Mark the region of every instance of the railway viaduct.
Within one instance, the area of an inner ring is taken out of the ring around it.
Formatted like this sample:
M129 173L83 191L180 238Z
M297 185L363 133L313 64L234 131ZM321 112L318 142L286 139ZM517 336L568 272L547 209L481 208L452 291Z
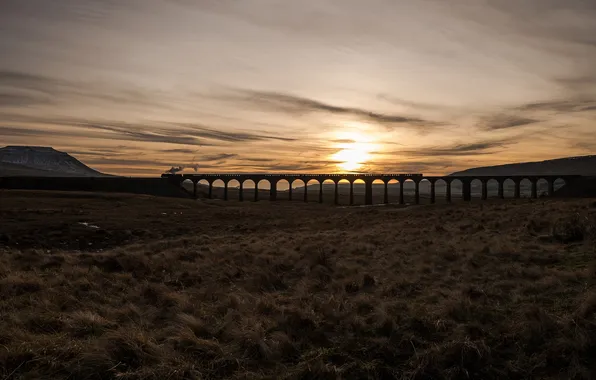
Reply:
M339 182L343 180L348 181L350 185L350 204L354 204L354 195L353 186L355 181L360 180L365 183L365 205L373 205L373 181L380 181L384 183L384 203L388 203L388 185L390 180L396 180L400 185L400 204L404 204L404 185L406 181L412 181L415 185L415 204L420 203L420 183L425 180L430 183L430 203L436 203L436 184L442 180L446 185L446 201L451 202L451 184L457 180L462 184L463 201L470 201L472 197L472 182L476 180L480 181L482 185L482 199L486 200L488 196L488 181L495 180L498 184L498 196L504 199L504 185L506 180L512 180L515 185L514 195L516 199L521 197L521 181L528 179L531 184L531 198L538 198L538 181L545 180L548 184L548 196L555 195L555 181L561 179L565 181L566 186L583 177L576 175L531 175L509 176L426 176L422 174L257 174L243 174L225 173L223 174L163 174L162 178L167 179L180 187L184 181L189 180L193 182L193 195L196 199L198 182L204 180L209 183L208 197L212 198L214 181L221 180L224 184L224 199L228 201L228 186L231 180L239 181L239 200L244 201L243 186L245 181L250 180L255 183L254 200L259 201L258 183L263 180L269 181L270 187L269 199L273 201L277 200L277 192L278 182L284 180L289 183L289 199L292 200L293 183L300 180L306 187L308 182L314 180L319 183L319 202L323 202L323 182L330 180L335 184L335 203L339 204L339 195L338 190ZM303 192L304 201L308 201L308 191Z

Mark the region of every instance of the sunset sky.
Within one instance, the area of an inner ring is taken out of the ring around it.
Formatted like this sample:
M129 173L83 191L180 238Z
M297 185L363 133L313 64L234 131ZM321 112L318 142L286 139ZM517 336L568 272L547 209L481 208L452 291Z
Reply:
M71 154L92 167L111 174L156 176L173 166L198 167L199 172L409 172L443 174L470 167L596 153L596 0L583 0L115 0L0 0L0 145L46 145Z

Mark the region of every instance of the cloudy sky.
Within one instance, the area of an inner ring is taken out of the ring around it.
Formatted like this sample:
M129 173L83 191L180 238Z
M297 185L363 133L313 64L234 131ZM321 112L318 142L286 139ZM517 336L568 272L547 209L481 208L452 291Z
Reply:
M68 152L93 167L108 173L130 175L158 175L172 166L198 167L198 171L282 172L335 172L339 171L445 173L474 166L596 153L596 1L588 0L172 0L0 0L0 145L44 145Z

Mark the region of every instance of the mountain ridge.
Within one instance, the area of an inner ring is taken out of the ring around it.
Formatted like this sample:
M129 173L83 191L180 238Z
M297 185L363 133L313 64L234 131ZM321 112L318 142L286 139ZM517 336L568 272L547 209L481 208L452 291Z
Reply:
M485 176L489 175L500 176L535 175L573 175L596 176L596 155L587 155L585 156L577 156L552 159L541 161L526 162L506 164L490 166L471 168L449 174L449 176Z
M62 176L75 177L101 177L110 176L89 167L74 157L65 152L58 151L51 147L35 146L13 146L0 147L0 176L44 176L48 177L53 176L58 177Z

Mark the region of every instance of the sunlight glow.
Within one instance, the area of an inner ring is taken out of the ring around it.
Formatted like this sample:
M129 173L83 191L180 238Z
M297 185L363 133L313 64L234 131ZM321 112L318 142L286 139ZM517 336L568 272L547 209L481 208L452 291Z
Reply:
M371 153L375 150L376 145L373 138L369 134L365 134L359 131L340 131L335 134L337 143L336 147L341 149L329 157L333 160L340 162L336 165L342 171L354 172L362 169L365 164L371 159L372 155Z

